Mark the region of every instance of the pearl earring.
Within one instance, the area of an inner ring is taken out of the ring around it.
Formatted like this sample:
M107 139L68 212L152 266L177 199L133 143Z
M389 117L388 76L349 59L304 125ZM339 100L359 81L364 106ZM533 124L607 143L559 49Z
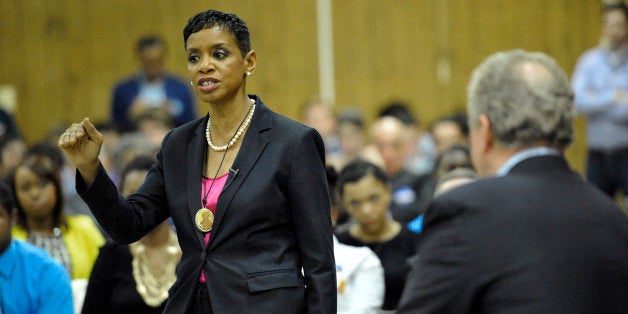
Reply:
M252 73L253 72L247 71L246 74L248 76L250 76Z
M192 81L189 82L192 87L194 85Z

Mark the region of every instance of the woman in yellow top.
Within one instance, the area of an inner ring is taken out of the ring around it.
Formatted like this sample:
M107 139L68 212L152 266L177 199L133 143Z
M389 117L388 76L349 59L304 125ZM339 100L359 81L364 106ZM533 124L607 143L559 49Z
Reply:
M72 279L88 279L94 262L98 255L100 246L104 245L104 239L101 233L91 218L84 215L76 215L64 216L63 211L63 194L59 174L59 170L49 157L39 154L32 154L26 156L16 168L10 178L10 182L17 205L17 212L16 223L11 230L14 238L24 240L43 248L66 268Z

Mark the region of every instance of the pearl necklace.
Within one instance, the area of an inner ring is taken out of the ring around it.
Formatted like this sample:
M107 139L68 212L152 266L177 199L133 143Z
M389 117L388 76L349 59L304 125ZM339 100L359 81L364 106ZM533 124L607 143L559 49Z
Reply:
M147 254L145 245L139 241L129 245L130 250L133 257L132 262L133 277L136 283L136 289L146 304L152 307L156 307L163 303L169 296L168 291L176 280L176 268L181 258L181 251L177 242L177 238L172 231L169 231L168 245L161 249L166 251L167 257L162 269L157 269L150 264Z
M213 151L220 152L225 151L234 145L238 141L239 137L243 134L250 124L256 106L254 100L250 100L253 102L248 114L243 122L236 132L227 145L221 146L216 146L212 143L210 135L210 127L211 119L209 116L206 128L206 139L208 144Z

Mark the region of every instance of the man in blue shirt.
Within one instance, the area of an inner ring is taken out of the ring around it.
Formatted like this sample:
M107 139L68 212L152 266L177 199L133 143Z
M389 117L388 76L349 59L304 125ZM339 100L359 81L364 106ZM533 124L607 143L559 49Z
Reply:
M16 207L14 199L8 186L0 181L0 314L27 314L32 313L69 314L73 313L73 303L71 286L69 276L61 264L56 261L44 250L22 241L12 239L11 235L12 215Z
M572 84L575 94L575 106L578 112L587 117L587 134L589 151L587 161L587 179L613 198L620 189L623 193L624 207L628 207L628 8L624 4L604 6L604 28L603 41L601 45L586 52L579 60L572 78Z

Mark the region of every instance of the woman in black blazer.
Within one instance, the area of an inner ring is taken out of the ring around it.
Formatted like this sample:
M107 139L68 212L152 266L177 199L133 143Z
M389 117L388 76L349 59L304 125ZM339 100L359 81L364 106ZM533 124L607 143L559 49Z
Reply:
M266 107L260 97L245 93L246 79L255 71L257 55L250 47L249 33L244 21L232 14L209 10L192 17L183 31L191 83L198 97L209 105L208 115L170 131L163 140L156 162L147 175L144 184L126 200L118 195L115 185L107 175L98 158L103 138L87 118L70 126L60 137L59 146L67 157L77 166L77 190L110 236L120 244L133 243L170 216L174 221L183 255L177 271L177 280L171 289L165 313L246 313L334 313L336 309L336 287L330 211L324 165L324 147L320 135L314 130L275 113Z

